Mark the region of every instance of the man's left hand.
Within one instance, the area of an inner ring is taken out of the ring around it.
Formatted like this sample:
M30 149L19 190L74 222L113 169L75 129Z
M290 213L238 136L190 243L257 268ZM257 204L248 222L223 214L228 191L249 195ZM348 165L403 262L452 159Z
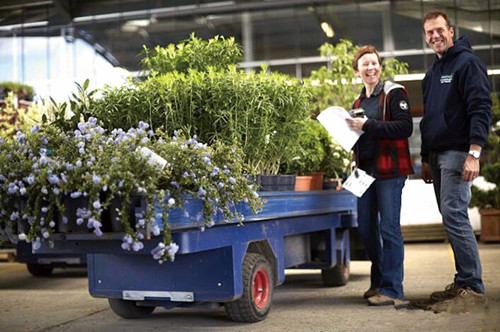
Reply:
M472 181L479 176L479 172L480 168L479 159L476 159L470 155L468 155L465 161L463 169L463 179L468 182Z

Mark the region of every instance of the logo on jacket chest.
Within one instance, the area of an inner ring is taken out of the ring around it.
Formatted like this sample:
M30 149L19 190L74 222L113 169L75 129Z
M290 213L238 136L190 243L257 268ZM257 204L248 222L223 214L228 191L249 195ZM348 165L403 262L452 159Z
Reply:
M447 84L451 82L453 77L453 74L449 74L451 75L442 75L440 79L440 83L443 84Z

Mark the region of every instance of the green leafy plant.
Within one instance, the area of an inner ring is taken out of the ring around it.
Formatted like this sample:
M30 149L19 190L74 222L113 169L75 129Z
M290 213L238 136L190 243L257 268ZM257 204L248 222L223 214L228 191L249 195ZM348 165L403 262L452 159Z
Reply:
M313 113L317 114L323 110L330 106L340 106L346 109L350 109L354 100L361 90L361 82L357 77L352 66L353 56L360 46L354 45L350 40L341 39L338 43L334 45L327 43L320 46L319 51L321 56L330 59L327 65L321 67L317 70L312 72L310 77L304 81L306 85L310 90L315 101ZM382 62L381 80L393 79L396 74L404 74L408 73L408 64L393 58L385 58Z
M102 121L105 128L111 130L116 127L129 128L140 120L147 122L153 130L161 129L166 132L181 129L190 135L197 135L200 140L210 145L220 142L230 145L235 144L242 147L246 162L250 167L251 173L276 174L282 161L293 157L294 149L298 142L301 121L308 116L310 105L310 94L298 80L287 75L278 73L267 73L265 66L259 73L242 71L231 63L236 57L235 44L225 39L216 39L205 42L193 37L188 41L148 55L148 65L152 69L156 63L169 63L158 67L167 68L156 71L143 82L130 82L128 86L105 89L102 93L102 98L95 100L90 112ZM193 55L193 50L201 48L208 55L193 62L186 61ZM190 63L188 68L180 63ZM219 52L225 60L220 61ZM211 64L216 62L220 63L216 66ZM230 49L225 52L219 50Z
M323 141L325 133L328 135L326 131L319 122L309 118L302 122L302 127L300 133L300 139L299 144L296 150L296 154L292 159L282 162L282 168L284 174L308 175L314 172L322 171L323 163L326 156Z
M10 92L16 95L19 100L32 101L34 96L34 88L29 85L21 83L13 82L0 82L0 99L5 96Z
M246 170L242 153L237 147L217 144L212 147L201 143L195 137L189 138L179 133L170 138L163 132L152 133L147 123L142 122L126 131L119 128L107 133L92 116L87 122L79 122L76 130L64 131L59 126L52 124L37 125L28 132L17 132L14 140L0 140L0 201L2 208L0 215L0 241L16 242L18 238L31 242L34 250L38 249L43 241L51 241L53 235L65 224L72 226L79 225L101 237L104 227L103 211L108 211L114 198L121 201L117 216L124 229L122 249L138 251L143 248L142 240L147 237L160 235L163 229L163 237L153 255L157 260L173 259L177 248L171 237L168 220L169 211L176 208L182 208L188 196L202 200L202 208L194 218L201 228L214 226L214 216L220 214L227 220L243 220L234 207L239 202L245 202L256 212L262 205L253 185L245 178ZM133 195L139 195L146 204L139 214L133 216L128 214L129 204ZM74 216L65 213L71 203L79 203Z
M492 93L492 128L485 147L484 148L484 157L481 162L481 174L484 178L494 188L487 190L485 190L474 185L471 187L472 195L470 206L472 207L476 206L480 209L489 208L493 208L500 209L500 127L500 104L498 96L494 93Z
M175 71L181 73L186 73L190 70L202 71L206 71L208 67L213 67L219 69L226 69L230 66L235 64L242 59L242 49L240 45L236 43L233 37L227 38L220 36L216 36L206 41L197 37L192 33L188 39L176 44L170 44L165 47L157 46L152 50L144 46L143 51L144 58L142 59L140 64L149 76L155 76Z

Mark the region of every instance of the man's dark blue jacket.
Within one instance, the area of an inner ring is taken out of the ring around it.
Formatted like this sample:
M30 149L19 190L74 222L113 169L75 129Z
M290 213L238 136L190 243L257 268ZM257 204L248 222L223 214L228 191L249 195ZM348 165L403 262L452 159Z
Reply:
M437 59L427 72L422 84L424 111L424 115L420 125L422 140L421 156L423 162L427 162L429 150L441 151L446 150L468 151L470 144L476 144L484 147L488 136L491 119L491 105L490 86L485 65L473 52L467 37L464 36L455 41L454 46L448 49L441 59Z

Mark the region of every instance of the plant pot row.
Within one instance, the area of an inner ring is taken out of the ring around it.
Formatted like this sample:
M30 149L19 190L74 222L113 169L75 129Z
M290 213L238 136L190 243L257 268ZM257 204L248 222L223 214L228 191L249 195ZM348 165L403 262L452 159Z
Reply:
M260 186L260 191L299 191L322 190L340 190L340 186L341 180L335 179L328 179L324 182L324 173L318 172L311 175L304 176L288 175L259 175L249 178Z
M87 227L87 219L84 219L82 224L77 223L79 209L89 208L89 200L85 197L74 198L64 195L61 202L64 207L64 212L57 212L55 232L60 233L88 233L94 230ZM121 221L120 212L122 208L122 200L119 198L113 198L107 208L102 210L100 223L102 224L101 232L124 232L125 228ZM146 203L142 196L136 195L130 196L130 202L128 208L128 222L134 230L136 223L136 210L139 209L142 211L146 208ZM26 220L22 220L18 222L18 233L23 233L28 234L30 226Z

